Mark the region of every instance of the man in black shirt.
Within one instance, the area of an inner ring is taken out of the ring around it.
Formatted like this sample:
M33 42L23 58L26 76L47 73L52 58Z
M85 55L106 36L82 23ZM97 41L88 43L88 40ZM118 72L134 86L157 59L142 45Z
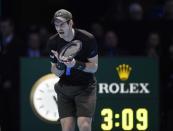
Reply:
M96 79L94 74L97 70L98 64L97 43L93 35L88 32L84 30L73 28L73 24L72 15L69 11L62 9L55 12L53 20L57 32L58 33L49 38L48 47L50 55L51 65L51 72L55 74L60 78L59 82L55 84L55 90L58 97L58 101L57 101L60 119L61 125L63 131L75 131L75 120L77 120L77 124L80 131L91 131L92 117L94 113L96 104ZM82 48L78 53L73 59L69 61L63 62L58 60L58 55L61 49L66 45L72 42L77 41L75 40L82 42Z

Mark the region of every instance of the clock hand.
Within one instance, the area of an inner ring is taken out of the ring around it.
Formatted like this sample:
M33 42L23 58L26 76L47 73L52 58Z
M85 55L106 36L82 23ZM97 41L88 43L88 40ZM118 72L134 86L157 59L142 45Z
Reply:
M57 103L57 100L55 96L53 96L54 101Z

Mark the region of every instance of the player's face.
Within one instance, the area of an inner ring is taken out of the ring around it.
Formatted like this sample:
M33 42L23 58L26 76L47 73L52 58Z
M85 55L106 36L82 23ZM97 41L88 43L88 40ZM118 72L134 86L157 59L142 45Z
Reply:
M70 30L71 29L69 24L68 21L67 21L64 19L60 20L62 21L55 21L55 23L54 21L55 27L58 33L61 38L67 37Z

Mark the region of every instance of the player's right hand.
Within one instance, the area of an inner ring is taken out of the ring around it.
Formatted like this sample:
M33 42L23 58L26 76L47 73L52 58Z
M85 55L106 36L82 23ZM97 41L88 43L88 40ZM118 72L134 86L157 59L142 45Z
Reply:
M50 55L50 58L56 63L56 66L58 70L64 70L65 69L65 64L59 59L59 55L58 52L54 50L51 50L51 53L52 55ZM52 58L51 57L52 57ZM56 60L55 60L56 59ZM55 61L56 61L56 62Z
M58 53L58 52L54 50L51 50L51 51L53 54L57 59L58 60L59 60L58 56L59 58Z

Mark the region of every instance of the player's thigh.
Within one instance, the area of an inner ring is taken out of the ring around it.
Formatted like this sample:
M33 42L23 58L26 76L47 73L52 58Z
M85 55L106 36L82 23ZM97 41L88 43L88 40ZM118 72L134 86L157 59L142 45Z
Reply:
M58 97L57 95L58 101L57 99L58 109L60 119L67 117L71 117L75 116L76 112L75 103L73 99L66 96L60 93L57 93Z
M76 111L77 113L75 114L79 117L92 117L94 114L96 106L96 88L92 88L94 89L84 90L82 93L75 97Z

